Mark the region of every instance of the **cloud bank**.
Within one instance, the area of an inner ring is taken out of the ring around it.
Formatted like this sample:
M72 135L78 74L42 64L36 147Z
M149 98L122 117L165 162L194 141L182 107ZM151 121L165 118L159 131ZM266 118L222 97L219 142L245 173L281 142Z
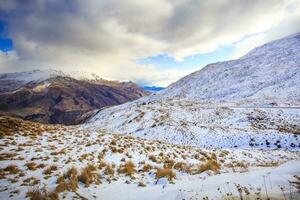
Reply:
M105 78L123 80L133 80L145 84L166 85L191 72L191 69L176 69L172 68L161 70L155 66L137 64L137 60L163 53L168 55L181 62L187 56L204 53L211 52L225 45L234 45L236 49L236 57L240 56L253 47L273 39L300 31L300 4L298 0L255 0L251 1L229 0L216 1L206 0L156 0L148 1L126 0L121 1L113 0L106 1L92 0L33 0L29 1L19 0L2 0L0 6L0 20L5 24L5 35L13 39L15 51L8 53L0 52L0 71L21 71L38 68L43 69L50 68L72 70L84 70L94 72Z

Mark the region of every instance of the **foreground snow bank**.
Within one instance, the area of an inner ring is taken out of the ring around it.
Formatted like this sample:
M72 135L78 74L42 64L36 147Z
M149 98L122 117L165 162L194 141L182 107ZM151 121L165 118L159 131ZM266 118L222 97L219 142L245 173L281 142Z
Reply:
M293 180L295 175L300 175L300 161L291 161L274 168L251 168L248 172L240 173L230 173L211 176L204 175L192 177L187 176L175 181L175 184L163 184L153 185L143 188L138 187L135 185L130 185L119 182L115 182L111 184L105 184L98 188L82 189L78 192L89 199L94 195L100 197L105 197L106 200L112 200L116 199L123 200L137 200L141 199L148 200L165 199L163 200L200 199L207 197L210 199L222 199L227 194L238 197L239 195L237 187L244 187L250 192L249 198L266 197L282 199L296 199L300 197L296 190L290 184L289 180ZM242 196L247 197L243 189Z

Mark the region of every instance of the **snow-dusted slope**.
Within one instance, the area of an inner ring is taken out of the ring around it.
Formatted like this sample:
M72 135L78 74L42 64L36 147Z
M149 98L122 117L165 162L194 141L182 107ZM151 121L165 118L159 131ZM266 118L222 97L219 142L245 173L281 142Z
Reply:
M48 69L46 70L35 70L22 72L8 73L0 74L0 92L6 92L15 90L27 84L34 84L41 83L48 80L49 79L59 77L68 77L73 78L79 80L94 81L98 81L103 80L97 75L89 72L81 71L64 71Z
M156 141L150 141L138 138L99 132L93 132L86 130L79 131L76 127L45 125L8 117L0 117L0 167L0 199L8 199L23 200L26 196L32 199L87 199L126 200L145 199L149 200L218 199L239 199L237 184L248 190L250 195L259 194L260 199L268 199L263 196L267 191L270 198L281 197L280 187L284 187L285 195L293 195L294 199L299 199L296 188L299 183L300 163L299 159L300 153L280 150L269 150L215 149L211 150L195 147L174 145ZM33 198L34 191L39 191L49 198ZM290 185L290 181L295 181L295 185ZM245 199L255 199L249 198L244 194ZM222 187L222 193L217 189Z
M175 98L202 101L225 102L232 102L247 103L251 102L261 104L272 103L290 105L300 105L300 33L268 43L253 50L243 57L237 60L216 63L208 65L203 69L185 77L170 86L161 93L164 98Z
M92 118L82 127L97 130L102 129L115 133L126 134L149 139L166 141L171 143L207 147L229 147L234 148L239 147L243 148L247 147L286 148L299 150L300 134L300 111L300 33L264 45L253 50L241 59L209 65L203 69L185 77L161 92L136 101L106 109L101 111Z

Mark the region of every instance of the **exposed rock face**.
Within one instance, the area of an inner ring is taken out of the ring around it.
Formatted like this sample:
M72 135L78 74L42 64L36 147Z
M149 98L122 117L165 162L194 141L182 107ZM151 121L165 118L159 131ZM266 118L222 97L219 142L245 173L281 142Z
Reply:
M118 82L101 80L79 80L69 77L58 76L40 81L32 81L23 85L18 81L9 80L9 81L2 80L0 83L0 110L2 114L6 114L46 123L50 123L75 124L84 121L83 114L93 110L120 104L140 98L148 94L148 93L135 84L131 82L122 83ZM17 87L7 87L11 84L15 84Z

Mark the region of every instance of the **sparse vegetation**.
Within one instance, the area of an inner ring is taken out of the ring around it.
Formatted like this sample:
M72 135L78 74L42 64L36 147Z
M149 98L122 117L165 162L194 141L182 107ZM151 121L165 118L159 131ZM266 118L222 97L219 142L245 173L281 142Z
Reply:
M266 160L269 156L269 153L259 152L255 156L251 151L245 150L235 154L233 150L225 150L217 149L213 151L194 147L174 145L158 141L149 141L139 138L130 137L121 135L107 134L89 133L82 131L75 131L64 128L66 132L57 127L50 133L31 134L32 127L28 127L28 133L22 133L21 137L24 137L21 142L11 135L4 137L0 145L0 149L5 150L0 152L0 160L6 163L9 161L13 164L0 169L0 179L6 179L11 186L8 190L10 195L21 195L25 192L20 192L17 194L13 192L20 186L30 189L27 194L28 198L33 199L37 197L44 199L55 199L58 195L64 197L68 192L79 193L86 187L92 188L101 182L112 183L115 181L122 180L126 183L141 187L148 187L162 178L167 179L172 184L175 179L180 181L182 174L189 176L205 172L210 176L215 174L207 171L212 171L217 173L225 171L229 172L234 171L244 172L243 169L247 170L248 166L257 166L264 167L277 166L290 159L297 158L298 153L294 152L287 154L274 151L272 154L272 159ZM55 191L49 192L40 187L56 179ZM279 144L283 144L283 141L269 140L270 145ZM66 166L86 166L82 168L71 167L64 171L61 170ZM43 173L43 176L39 177L34 175ZM33 152L30 157L26 156L29 152ZM296 184L297 180L293 179L291 183ZM254 146L258 141L253 141ZM142 155L137 159L137 154ZM51 166L45 163L53 163ZM161 183L166 184L163 179ZM199 177L205 176L202 173ZM41 141L45 140L46 136L46 143ZM6 150L8 146L10 151ZM116 163L111 162L113 159Z

